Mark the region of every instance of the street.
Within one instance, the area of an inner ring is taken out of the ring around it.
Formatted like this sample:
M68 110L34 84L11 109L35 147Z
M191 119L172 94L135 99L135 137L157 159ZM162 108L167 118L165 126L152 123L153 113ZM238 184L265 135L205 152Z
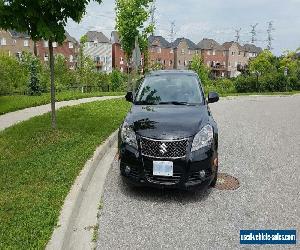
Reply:
M107 176L103 198L103 207L100 213L99 226L98 249L236 249L242 247L239 243L239 230L244 229L300 229L300 109L300 95L290 96L258 97L254 96L225 98L218 103L210 105L211 109L219 127L219 171L236 177L240 183L239 189L233 191L212 189L201 192L189 192L166 190L155 190L147 188L132 188L123 183L119 173L118 165L115 160L112 168ZM273 246L272 249L281 249L285 246ZM295 250L298 246L287 246Z

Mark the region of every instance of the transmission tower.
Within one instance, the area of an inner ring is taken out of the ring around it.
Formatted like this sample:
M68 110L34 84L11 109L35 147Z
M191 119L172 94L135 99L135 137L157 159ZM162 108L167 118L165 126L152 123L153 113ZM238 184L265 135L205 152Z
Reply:
M150 20L150 24L154 27L156 27L156 23L155 14L157 8L156 7L156 0L153 0L150 10L151 15ZM154 34L154 30L152 34L153 36Z
M275 30L273 26L273 21L269 21L271 22L268 22L268 27L267 31L268 35L267 42L268 42L267 47L268 50L272 50L273 49L272 44L272 43L274 39L272 33Z
M235 36L237 44L238 43L240 42L240 34L242 29L240 28L235 30L236 34Z
M254 24L256 25L250 25L251 27L252 28L250 34L251 32L251 43L253 44L257 41L256 36L257 34L256 29L258 25L258 23Z
M171 23L170 32L170 36L169 34L170 40L170 42L173 43L175 38L175 21L172 21Z

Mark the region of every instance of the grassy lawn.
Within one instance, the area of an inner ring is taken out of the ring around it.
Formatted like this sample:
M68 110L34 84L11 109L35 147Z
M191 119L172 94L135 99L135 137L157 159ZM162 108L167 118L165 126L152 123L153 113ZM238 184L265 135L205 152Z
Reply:
M13 96L0 96L0 115L3 114L14 111L26 108L31 107L37 106L45 104L50 103L50 94L43 94L40 96L27 96L23 95ZM57 93L56 96L56 100L59 101L73 100L78 99L92 97L106 96L119 95L125 95L125 93L117 92L100 92L84 93L73 91L68 91L70 92L65 92Z
M61 207L75 179L88 159L92 156L95 149L114 131L118 128L130 107L130 103L120 100L110 100L80 105L75 107L67 107L58 111L58 129L54 131L50 129L50 115L48 114L24 122L0 132L0 223L0 249L40 249L45 247L56 225Z

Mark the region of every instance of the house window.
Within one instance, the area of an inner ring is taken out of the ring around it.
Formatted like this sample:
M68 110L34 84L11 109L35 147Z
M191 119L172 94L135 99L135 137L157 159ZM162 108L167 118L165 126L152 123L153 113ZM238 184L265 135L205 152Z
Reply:
M185 50L183 48L181 51L181 54L185 54Z
M179 59L178 64L179 65L181 65L181 61Z
M197 54L199 54L199 51L197 50L194 52Z
M187 66L188 64L186 59L184 62L184 66Z
M226 51L223 51L223 56L226 56Z
M214 49L213 51L213 55L216 55L216 51Z
M69 42L69 48L72 49L74 48L74 46L72 42Z
M44 47L47 48L48 48L48 44L49 46L48 41L44 41Z
M188 54L191 55L192 54L191 50L188 50Z
M24 40L24 47L29 47L29 41L28 40Z
M161 53L161 48L159 46L157 49L157 53Z
M232 56L236 55L234 54L236 53L232 51Z
M166 63L165 59L163 62L164 66Z
M48 61L49 60L49 56L48 53L45 53L44 56L44 61Z
M15 45L17 42L15 38L13 41L13 45Z
M73 55L70 55L70 59L69 57L70 61L69 59L70 63L73 63L74 58Z
M4 45L3 46L7 45L6 40L6 38L2 38L0 41L0 45Z
M173 63L171 59L169 62L169 66L171 66Z
M57 46L57 42L53 42L53 48L56 48Z
M207 55L211 55L211 50L208 50L207 53Z
M239 51L238 55L241 55L241 51Z
M172 50L171 48L170 53L173 54L174 52L173 48Z

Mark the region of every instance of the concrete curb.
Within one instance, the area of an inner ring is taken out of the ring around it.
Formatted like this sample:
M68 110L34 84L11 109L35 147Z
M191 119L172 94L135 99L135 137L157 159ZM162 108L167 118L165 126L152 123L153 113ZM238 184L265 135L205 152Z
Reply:
M102 145L97 148L92 158L86 162L85 166L79 175L76 179L69 193L66 198L60 214L57 228L54 231L51 238L46 247L46 249L71 249L71 242L72 234L77 230L76 227L75 222L78 218L80 209L83 204L84 197L91 183L91 181L101 161L117 142L118 131L115 131ZM92 199L100 199L96 201L96 208L93 207L93 209L98 209L99 200L101 199L104 183L108 171L111 165L107 166L101 179L100 188L98 182L98 187L101 190L95 190L102 193L99 197L95 197ZM94 226L97 222L97 212L94 214L88 214L89 218L85 218L85 221L95 221ZM85 242L85 245L90 245L92 240L91 238L89 242Z

